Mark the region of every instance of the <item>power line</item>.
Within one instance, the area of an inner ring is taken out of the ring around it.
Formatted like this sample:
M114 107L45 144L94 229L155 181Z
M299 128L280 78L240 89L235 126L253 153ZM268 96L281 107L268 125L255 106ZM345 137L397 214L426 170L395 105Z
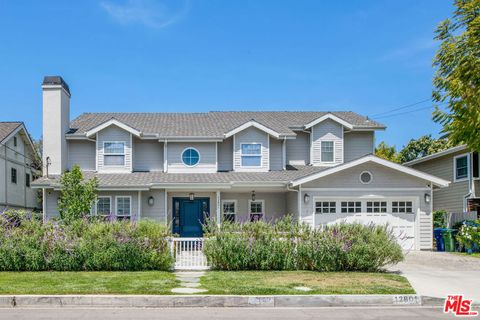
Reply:
M417 102L402 106L392 109L388 111L383 112L371 115L372 118L391 113L397 111L401 110L414 106L424 103L428 101L431 101L431 98L429 98Z
M387 115L379 117L373 118L375 119L379 119L393 117L403 115L420 111L432 108L435 106L433 105L431 105L427 107L419 108L417 109L404 112Z

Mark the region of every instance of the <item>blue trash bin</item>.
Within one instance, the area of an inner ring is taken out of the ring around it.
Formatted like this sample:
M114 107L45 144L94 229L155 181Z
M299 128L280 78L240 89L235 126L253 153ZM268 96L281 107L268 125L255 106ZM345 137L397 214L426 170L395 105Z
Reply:
M442 235L442 231L447 230L443 228L435 228L434 231L434 237L436 241L436 245L437 251L445 251L445 245L444 240Z

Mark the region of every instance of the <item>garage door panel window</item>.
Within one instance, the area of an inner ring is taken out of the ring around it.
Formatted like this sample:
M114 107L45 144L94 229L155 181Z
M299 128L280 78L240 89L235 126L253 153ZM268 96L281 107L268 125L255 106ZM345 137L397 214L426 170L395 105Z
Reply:
M387 211L387 202L385 201L367 201L366 204L366 209L367 213L386 213Z
M412 201L393 201L392 204L392 213L413 213L413 205Z
M336 213L336 202L328 201L319 201L315 202L315 213L319 214L324 213Z
M344 213L360 213L362 210L362 205L361 201L342 201L341 204L341 212Z

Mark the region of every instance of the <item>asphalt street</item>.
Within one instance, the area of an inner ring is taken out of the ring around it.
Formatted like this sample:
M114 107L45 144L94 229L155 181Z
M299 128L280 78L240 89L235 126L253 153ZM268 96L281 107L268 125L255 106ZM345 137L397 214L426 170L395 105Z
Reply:
M353 319L357 320L372 319L454 319L452 314L443 314L442 309L438 307L369 307L361 308L357 307L337 308L328 308L172 308L168 309L152 308L78 308L47 308L37 309L18 308L0 309L0 320L7 319L60 319L64 320L83 319L103 319L107 320L138 319L193 319L197 320L234 319L290 319L300 320L309 319Z

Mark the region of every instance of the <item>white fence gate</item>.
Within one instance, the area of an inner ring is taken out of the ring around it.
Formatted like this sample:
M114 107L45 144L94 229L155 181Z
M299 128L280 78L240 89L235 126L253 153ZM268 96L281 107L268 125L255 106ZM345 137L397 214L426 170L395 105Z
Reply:
M170 245L171 251L175 260L175 270L205 270L209 268L207 263L207 259L203 253L204 238L170 238Z

